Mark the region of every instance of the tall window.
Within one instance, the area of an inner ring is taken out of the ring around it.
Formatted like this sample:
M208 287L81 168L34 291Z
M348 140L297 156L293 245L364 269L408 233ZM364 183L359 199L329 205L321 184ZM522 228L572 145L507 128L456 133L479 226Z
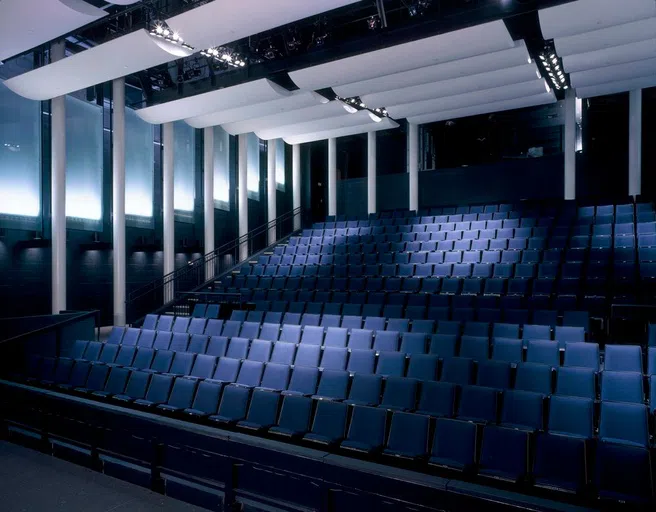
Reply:
M260 142L258 137L253 133L248 133L247 138L247 186L249 198L259 200L260 164Z
M0 80L0 214L16 215L34 217L40 215L40 103L23 98L10 91Z
M230 210L230 175L229 171L230 167L229 156L229 134L220 127L216 126L214 130L214 190L213 194L215 203L215 207L226 210Z
M192 212L194 208L195 190L195 129L182 121L178 121L174 123L174 210Z
M140 119L134 110L130 108L125 108L125 163L126 167L125 206L125 214L142 217L152 217L153 213L154 185L154 163L153 140L154 134L153 125Z
M285 188L285 143L283 139L280 138L275 140L275 151L276 149L275 157L275 173L276 185L277 189L284 192Z
M95 104L66 95L66 216L81 219L99 221L102 217L102 186L103 164L103 127L102 108Z

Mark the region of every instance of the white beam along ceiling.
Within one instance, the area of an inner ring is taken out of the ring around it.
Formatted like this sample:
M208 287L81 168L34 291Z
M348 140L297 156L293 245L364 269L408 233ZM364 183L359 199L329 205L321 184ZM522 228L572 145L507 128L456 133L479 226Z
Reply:
M547 87L542 79L535 79L531 81L457 95L411 103L387 106L388 113L394 118L411 117L423 114L457 109L504 100L534 96L546 91Z
M553 91L549 92L543 92L537 95L483 104L457 109L449 110L427 114L418 115L413 117L408 117L408 122L415 124L422 124L477 115L516 109L545 104L554 103L557 101Z
M261 79L241 84L156 105L138 110L137 115L145 121L155 124L160 124L203 115L208 112L216 112L222 109L231 109L278 99L282 97L290 95L290 92L267 79Z
M555 49L563 58L563 68L570 76L570 81L580 98L621 92L654 85L656 70L656 2L652 0L578 0L573 2L538 11L542 32L545 38L554 38Z
M427 66L496 51L513 48L515 45L503 22L500 20L427 38L341 59L291 72L290 77L302 89L318 89L342 85Z
M47 100L133 73L154 65L162 64L176 58L191 54L191 52L179 46L153 36L141 29L134 32L77 54L12 78L4 82L10 89L20 95L32 100ZM116 58L120 55L126 58Z
M24 52L101 18L107 15L105 11L95 7L81 0L0 0L0 61Z
M389 118L384 118L379 122L375 122L370 119L368 123L360 124L356 126L330 130L326 130L294 136L285 137L284 140L287 144L293 145L321 140L378 131L396 128L400 125Z
M335 117L342 117L346 113L341 103L336 101L333 101L328 103L297 109L282 113L259 117L239 122L225 124L221 127L232 135L251 132L260 132L266 130L272 130L287 125L291 125L313 121L320 122Z
M337 104L342 110L343 115L327 118L323 118L318 120L295 124L290 124L266 130L259 130L254 133L261 139L268 140L306 134L320 131L333 130L367 124L371 119L368 111L362 110L352 114L347 113L337 102L331 102Z
M186 119L186 122L194 128L202 128L219 125L238 124L242 122L304 108L328 102L327 99L312 91L293 91L290 95L282 98L264 102L248 104L246 106L222 110ZM246 133L254 130L245 130L238 133ZM228 132L232 134L236 133Z
M138 30L61 60L26 73L8 81L7 86L17 93L30 99L46 100L168 62L194 53L159 38L151 38L145 30ZM178 32L184 40L198 51L213 46L218 46L304 18L343 6L355 3L360 0L281 0L266 2L259 0L244 0L229 2L222 0L215 0L167 20L168 27ZM41 5L45 0L0 0L0 7L9 2L21 5L20 10L24 11L23 3L33 5L39 1L39 8L29 9L30 13L44 10ZM83 4L82 0L46 0L55 4ZM95 17L71 27L68 31L92 21ZM10 18L0 16L0 20L11 20L11 24L16 23ZM5 34L0 31L0 40L4 41ZM49 38L51 39L65 32L61 31Z

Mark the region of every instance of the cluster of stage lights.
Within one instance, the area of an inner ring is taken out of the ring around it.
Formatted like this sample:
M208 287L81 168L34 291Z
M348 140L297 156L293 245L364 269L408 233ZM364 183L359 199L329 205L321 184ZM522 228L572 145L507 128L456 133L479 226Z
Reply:
M150 32L151 35L164 39L171 43L179 45L187 49L192 50L195 48L185 43L182 37L176 32L171 30L162 24L158 22Z
M539 56L541 63L549 77L555 89L559 90L562 89L568 89L567 79L557 55L551 50L547 50Z
M336 99L341 102L345 110L350 113L355 113L360 110L368 110L369 117L375 122L381 122L383 118L388 116L388 111L384 108L379 108L371 109L366 106L360 99L356 97L352 98L343 98L337 97Z
M200 54L205 57L210 58L236 68L243 67L246 65L246 61L242 58L235 54L232 54L224 49L220 48L211 48L200 52L202 53Z

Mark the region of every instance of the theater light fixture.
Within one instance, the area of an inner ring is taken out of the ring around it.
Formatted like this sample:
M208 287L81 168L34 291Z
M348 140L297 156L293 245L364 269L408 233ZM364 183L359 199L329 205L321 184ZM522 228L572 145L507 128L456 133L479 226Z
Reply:
M562 59L557 54L554 47L548 44L539 55L539 59L538 61L544 72L543 75L546 76L551 83L553 88L558 91L562 89L565 90L569 88L569 82L567 74L564 72L563 68Z
M165 22L157 21L152 24L149 35L164 39L171 43L175 44L190 50L194 49L193 47L187 44L179 33L172 30L167 26Z
M340 102L346 111L350 113L355 113L361 110L367 110L371 119L376 122L380 122L385 117L389 117L386 108L368 108L359 97L343 98L337 96L336 100Z
M200 52L202 56L203 56L225 64L229 66L238 68L246 66L246 60L237 53L227 48L221 47L211 48Z

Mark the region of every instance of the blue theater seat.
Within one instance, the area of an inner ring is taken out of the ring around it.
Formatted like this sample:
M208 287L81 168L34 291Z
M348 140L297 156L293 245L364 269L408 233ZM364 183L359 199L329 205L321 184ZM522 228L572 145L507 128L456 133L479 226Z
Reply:
M320 400L317 404L313 422L309 433L304 435L303 439L309 441L325 445L332 446L337 444L343 440L346 434L346 429L348 409L345 403Z
M277 419L280 396L278 393L274 393L260 389L255 389L251 395L250 404L248 408L248 412L245 419L237 422L238 426L256 431L265 430L275 425Z
M428 446L429 418L425 416L400 412L394 412L392 417L389 436L383 453L394 456L413 459L426 458Z
M563 435L539 434L536 439L535 450L535 458L533 468L533 475L536 486L567 492L575 493L584 489L587 483L586 478L586 444L583 439Z
M348 352L346 348L342 347L325 347L321 359L320 367L324 369L337 370L345 370L347 364Z
M227 357L221 357L218 361L215 371L212 377L212 380L224 383L231 383L236 381L241 367L241 362L240 360Z
M358 406L356 405L353 409L350 425L345 439L340 446L345 449L371 453L379 451L383 447L385 439L386 421L386 410L377 408Z
M608 442L640 447L647 447L649 442L648 415L647 407L643 405L627 403L607 402L602 401L600 410L599 433L599 440Z
M164 403L157 406L157 409L169 412L178 412L190 408L193 402L197 387L198 381L189 379L177 378L174 383L170 394L168 400Z
M347 371L331 370L323 370L321 376L317 391L313 398L322 399L326 399L343 400L347 398L349 379L349 375Z
M303 396L285 396L283 401L279 419L276 426L273 426L270 430L271 433L289 437L299 437L305 434L309 430L310 419L312 408L312 400Z
M442 358L452 357L456 357L457 336L454 334L436 334L431 337L429 352L430 354L438 356Z
M215 382L205 381L199 381L197 391L194 399L190 407L184 409L184 413L193 417L207 417L216 414L219 403L219 399L223 386L223 385Z
M605 347L604 370L623 372L635 372L642 373L642 354L641 347L636 345L615 345L607 344Z
M145 397L150 383L151 374L140 371L132 371L129 378L124 394L113 395L112 398L122 402L130 402L136 399L140 399Z
M523 359L523 354L522 341L518 339L499 338L495 338L493 343L492 352L492 360L513 363L521 363Z
M640 404L644 403L644 394L642 374L631 372L609 371L603 371L600 376L601 378L601 400L612 402L627 402Z
M158 374L154 374L148 387L148 390L144 398L139 398L134 401L135 404L144 407L150 408L167 402L173 385L174 378L170 376Z
M351 349L347 369L351 373L362 373L366 374L373 373L375 362L375 353L373 350L355 349Z
M514 429L492 426L485 426L483 432L483 437L481 447L479 474L483 476L514 482L523 480L528 470L527 464L528 460L529 442L528 432Z
M590 439L593 437L594 429L593 423L594 417L594 402L592 399L566 396L554 396L551 397L549 407L549 418L548 429L549 433Z
M539 393L517 390L506 390L503 396L503 403L500 424L506 427L530 431L543 430L543 404L544 396Z
M597 371L599 367L599 346L595 343L588 343L577 342L573 343L565 343L565 354L563 366L572 367L577 367L590 368Z
M480 386L464 386L461 391L459 406L457 416L459 420L481 423L486 423L495 424L497 421L497 405L499 396L499 392L497 389Z
M554 367L558 367L560 364L560 357L558 345L556 342L544 340L529 340L527 344L526 362L531 363L545 364Z
M494 388L502 390L511 388L511 366L509 363L501 361L484 361L478 363L477 379L476 384L479 386Z
M562 367L557 370L556 390L555 395L580 397L594 400L596 398L595 371L589 368L569 367Z
M597 444L594 475L594 484L599 491L599 495L602 499L607 500L647 504L652 500L653 492L651 474L651 463L649 451L640 447L602 441Z
M450 382L462 386L473 384L474 361L471 359L460 357L451 357L444 359L440 380L443 382Z
M195 354L182 352L175 352L168 373L169 374L175 376L188 376L192 374L192 369L194 366L195 361L197 357ZM201 362L196 369L199 379L203 372L203 362ZM212 362L212 371L215 360L215 359ZM211 377L211 371L207 377ZM209 357L208 355L203 357Z
M438 418L435 423L435 432L433 438L429 461L431 465L442 467L460 471L467 471L473 468L476 460L477 430L475 424L466 422L444 418Z
M224 388L217 414L209 416L209 420L219 423L235 423L245 418L248 408L251 390L243 387L229 385Z
M403 411L414 410L417 396L417 381L413 379L391 376L386 378L384 391L380 407L392 410L401 410Z
M515 384L515 389L524 391L528 391L545 395L550 395L552 391L552 368L548 365L532 363L524 363L517 365Z

